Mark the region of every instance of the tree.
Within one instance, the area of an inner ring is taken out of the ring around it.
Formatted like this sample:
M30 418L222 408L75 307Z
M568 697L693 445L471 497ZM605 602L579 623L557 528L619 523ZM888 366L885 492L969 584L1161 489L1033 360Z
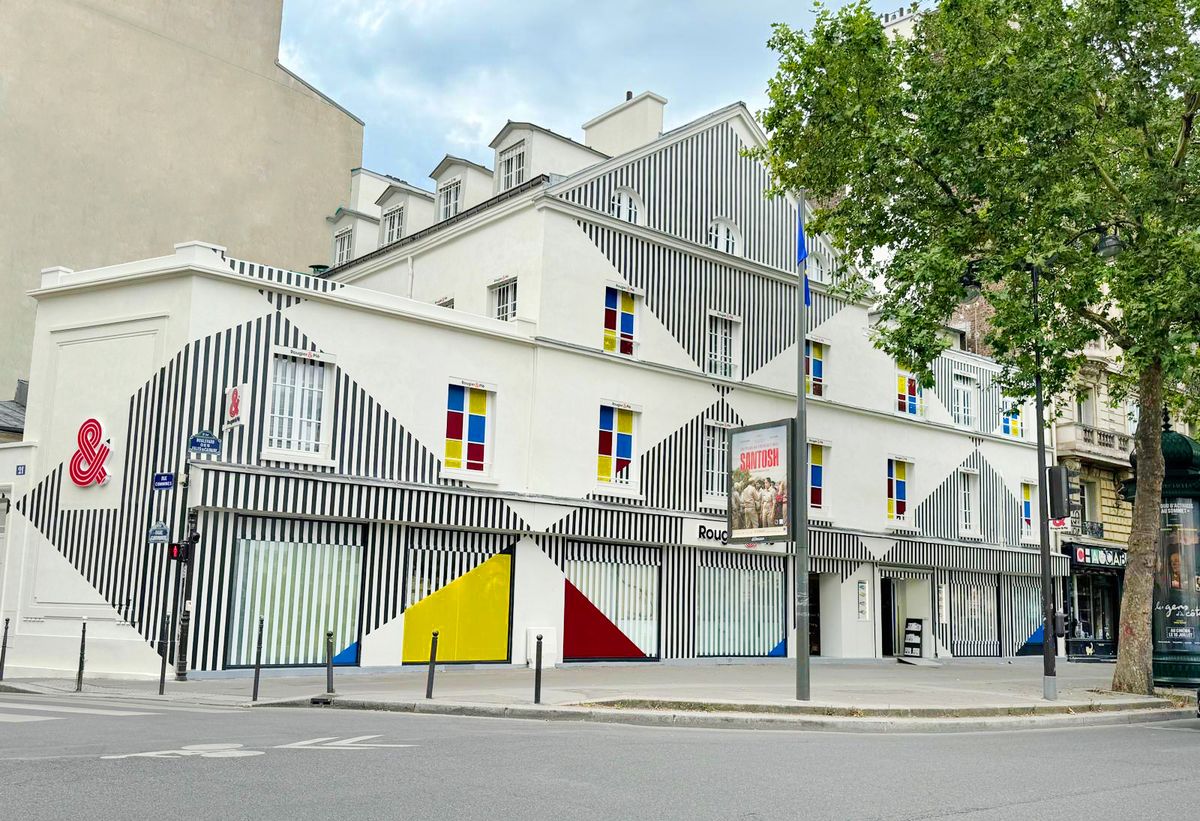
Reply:
M1117 691L1152 692L1150 616L1163 467L1158 428L1164 402L1197 405L1184 386L1200 384L1200 242L1194 121L1200 106L1200 49L1195 0L945 0L920 17L910 37L891 40L864 0L838 10L821 8L809 34L778 24L769 43L780 58L761 120L771 137L758 155L772 170L776 192L804 190L817 206L810 230L828 233L850 263L838 287L853 294L877 286L882 317L875 344L932 383L931 362L945 346L943 324L968 295L968 271L994 314L987 340L1004 369L1004 389L1014 397L1031 395L1035 345L1042 349L1044 382L1050 396L1069 387L1089 341L1104 339L1119 350L1120 389L1136 395L1142 412L1135 436L1138 478L1121 611L1119 656L1112 684ZM1123 245L1120 255L1106 259L1092 252L1096 241L1114 231ZM1039 319L1031 312L1031 264L1042 270Z

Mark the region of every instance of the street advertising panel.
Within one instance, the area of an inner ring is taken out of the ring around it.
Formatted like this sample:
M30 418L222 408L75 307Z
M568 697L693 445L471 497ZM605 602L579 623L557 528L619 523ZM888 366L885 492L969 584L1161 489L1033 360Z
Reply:
M1174 499L1161 503L1162 527L1158 560L1156 564L1153 613L1154 651L1156 655L1164 653L1177 654L1183 653L1200 655L1200 563L1196 552L1200 542L1200 500Z
M728 495L728 542L732 544L753 544L792 541L789 506L792 496L789 481L791 460L794 456L792 418L729 430Z

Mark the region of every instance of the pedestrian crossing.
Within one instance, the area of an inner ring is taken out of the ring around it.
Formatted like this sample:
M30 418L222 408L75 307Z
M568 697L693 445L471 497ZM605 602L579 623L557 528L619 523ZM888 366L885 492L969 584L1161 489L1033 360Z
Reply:
M73 719L117 719L163 715L169 713L229 713L237 710L217 707L177 705L130 699L86 698L86 696L24 695L9 693L0 693L0 724L25 724Z

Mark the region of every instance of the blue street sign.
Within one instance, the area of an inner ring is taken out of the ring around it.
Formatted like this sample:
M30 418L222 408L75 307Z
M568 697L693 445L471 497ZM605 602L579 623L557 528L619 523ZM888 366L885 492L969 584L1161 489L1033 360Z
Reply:
M174 487L175 483L175 477L173 473L154 473L152 484L153 489L158 490L170 489Z
M158 521L151 526L148 533L148 541L152 544L161 544L170 542L170 529L164 522Z
M190 436L188 443L188 448L190 452L209 454L220 454L221 446L220 440L209 431L202 431Z
M26 465L22 464L16 466L16 476L22 476L26 474Z

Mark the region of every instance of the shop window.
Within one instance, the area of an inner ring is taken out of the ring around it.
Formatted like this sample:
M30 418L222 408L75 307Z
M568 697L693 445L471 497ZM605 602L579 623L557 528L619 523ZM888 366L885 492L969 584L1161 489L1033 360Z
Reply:
M633 409L609 404L602 404L599 413L598 440L597 482L605 488L619 487L629 488L635 485L633 458L635 446L637 414Z
M627 356L633 356L635 350L636 296L628 291L609 286L605 290L604 324L603 335L603 347L606 352L617 353Z
M489 474L491 469L490 451L492 410L494 405L494 394L482 386L475 384L450 384L448 389L444 459L444 467L448 470L462 470L482 475Z

